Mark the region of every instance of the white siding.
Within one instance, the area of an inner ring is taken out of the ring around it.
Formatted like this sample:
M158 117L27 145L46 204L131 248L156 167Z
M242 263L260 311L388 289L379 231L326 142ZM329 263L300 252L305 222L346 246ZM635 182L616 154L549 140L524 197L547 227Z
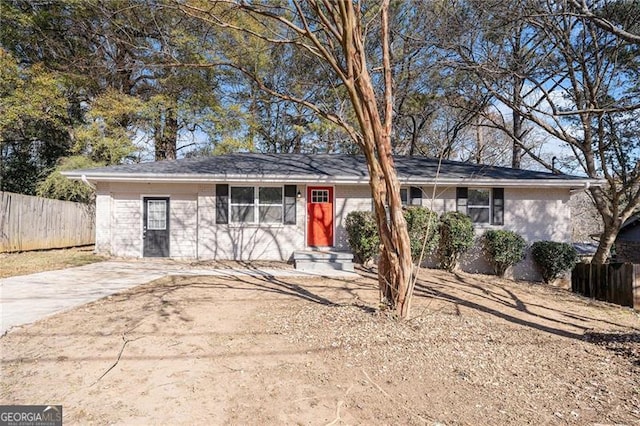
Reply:
M215 235L216 231L215 216L215 185L198 185L198 202L197 223L198 229L197 233L198 237L197 241L198 245L198 257L205 259L212 259L216 257L216 242Z
M349 212L356 211L372 211L373 206L371 196L370 187L366 185L335 186L335 240L334 244L336 249L346 251L350 250L345 227L345 220Z
M504 225L498 226L486 224L475 224L476 241L473 248L462 257L460 266L463 271L478 273L492 273L492 266L487 262L482 249L482 237L487 230L494 229L511 230L521 235L529 245L536 241L545 240L564 242L570 242L572 229L571 222L571 212L568 204L570 196L569 190L565 188L505 188L505 194ZM423 193L422 206L433 210L440 214L450 211L456 211L456 187L436 187L435 198L433 198L433 187L422 187ZM532 257L528 254L526 258L512 269L512 277L519 279L528 279L539 280L540 276L533 262ZM436 260L432 255L425 263L428 266L435 266Z
M156 184L100 183L97 188L96 211L96 250L102 253L126 257L142 257L142 197L147 196L170 196L170 256L180 258L225 259L249 260L253 259L276 260L288 260L294 251L306 249L306 185L297 185L302 196L298 198L296 207L297 221L296 225L277 225L269 226L225 224L220 226L215 223L215 184ZM504 226L476 225L477 245L463 260L462 268L470 272L489 272L490 268L481 252L480 238L487 229L508 229L519 233L530 243L540 240L571 241L571 224L568 189L505 188ZM337 185L335 189L335 249L349 250L344 223L349 212L357 210L372 211L369 185ZM436 187L436 198L432 200L433 187L423 187L422 205L440 213L456 210L456 187ZM515 276L519 278L537 278L530 257L515 269ZM261 185L258 181L247 185Z
M570 196L569 189L545 188L505 188L504 226L479 225L475 226L476 243L470 252L463 257L461 264L463 270L469 272L492 273L492 269L482 252L482 236L488 229L501 229L513 231L521 235L530 246L534 241L549 240L563 242L570 242L572 229L570 208L568 204ZM533 262L531 255L529 253L522 262L515 266L511 272L512 278L539 280L540 276Z
M98 183L96 191L96 238L95 249L96 253L106 255L111 255L111 209L112 199L109 184L107 183Z
M112 195L113 200L112 204L111 227L111 254L116 256L127 257L142 257L142 230L141 226L142 218L142 204L138 193L129 193L113 192Z
M209 186L201 186L198 197L200 202L199 209L199 238L198 245L200 258L207 259L264 260L289 260L295 250L301 250L305 248L305 197L297 198L296 211L297 220L295 225L261 225L215 224L215 185ZM260 186L259 182L250 182L242 185ZM303 194L304 186L297 186Z
M176 194L171 196L170 201L170 256L174 258L197 258L197 194Z
M170 212L170 256L177 258L197 258L197 186L186 184L165 184L161 185L143 184L110 183L111 199L111 254L116 256L129 257L142 257L142 237L143 197L148 196L166 196L170 198L169 204ZM100 210L96 214L101 215Z
M571 212L568 204L570 196L569 189L513 189L505 188L505 228L520 233L527 241L549 240L567 242L571 241Z

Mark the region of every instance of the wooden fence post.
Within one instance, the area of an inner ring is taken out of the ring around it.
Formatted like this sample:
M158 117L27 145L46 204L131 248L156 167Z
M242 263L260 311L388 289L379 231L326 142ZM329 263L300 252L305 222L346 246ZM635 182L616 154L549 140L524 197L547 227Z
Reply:
M605 265L589 264L577 264L572 272L572 291L597 300L605 301L623 306L628 306L636 309L640 309L640 265L636 265L628 263L614 263Z

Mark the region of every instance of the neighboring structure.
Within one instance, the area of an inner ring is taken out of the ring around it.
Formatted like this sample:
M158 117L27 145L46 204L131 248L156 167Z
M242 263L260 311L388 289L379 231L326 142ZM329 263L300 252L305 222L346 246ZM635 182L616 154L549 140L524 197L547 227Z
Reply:
M612 261L615 262L640 264L640 216L636 214L630 217L622 226L616 238L614 245L613 256Z
M125 257L166 256L176 258L252 260L256 259L289 260L294 251L316 249L349 250L344 224L346 216L351 211L372 209L366 161L363 156L284 154L232 154L223 156L155 162L64 172L66 176L97 185L96 252ZM469 214L475 223L477 236L489 229L506 229L518 232L529 242L540 240L571 241L572 228L569 204L570 192L601 184L595 180L572 176L437 160L420 157L396 157L403 201L411 205L421 205L439 212L456 210ZM482 256L477 249L464 260L463 268L470 271L488 271ZM519 278L533 277L530 261L518 267L514 273Z

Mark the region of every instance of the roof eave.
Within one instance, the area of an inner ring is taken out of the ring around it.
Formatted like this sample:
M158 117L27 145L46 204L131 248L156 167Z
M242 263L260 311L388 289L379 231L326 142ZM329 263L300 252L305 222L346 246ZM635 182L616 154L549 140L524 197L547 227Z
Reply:
M369 184L369 176L339 176L277 175L266 176L260 175L190 174L168 174L94 173L77 173L73 171L66 171L61 173L72 180L87 180L91 182L129 182L182 183L213 183L217 182L240 183L258 182L269 183L283 183L312 184L317 183L332 184ZM437 185L444 186L463 185L473 187L534 187L557 188L579 188L599 187L604 185L604 180L586 179L503 179L474 177L470 178L419 178L402 176L398 178L402 185Z

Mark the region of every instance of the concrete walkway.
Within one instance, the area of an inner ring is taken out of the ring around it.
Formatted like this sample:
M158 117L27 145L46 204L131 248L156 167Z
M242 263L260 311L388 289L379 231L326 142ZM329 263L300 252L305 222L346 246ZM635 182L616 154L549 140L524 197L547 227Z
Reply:
M28 324L54 314L68 310L84 304L166 276L175 275L244 276L269 276L292 277L319 275L335 278L355 278L357 274L339 271L316 274L288 269L213 269L195 268L186 263L168 260L137 260L133 261L106 261L78 267L0 279L0 336L13 327Z

